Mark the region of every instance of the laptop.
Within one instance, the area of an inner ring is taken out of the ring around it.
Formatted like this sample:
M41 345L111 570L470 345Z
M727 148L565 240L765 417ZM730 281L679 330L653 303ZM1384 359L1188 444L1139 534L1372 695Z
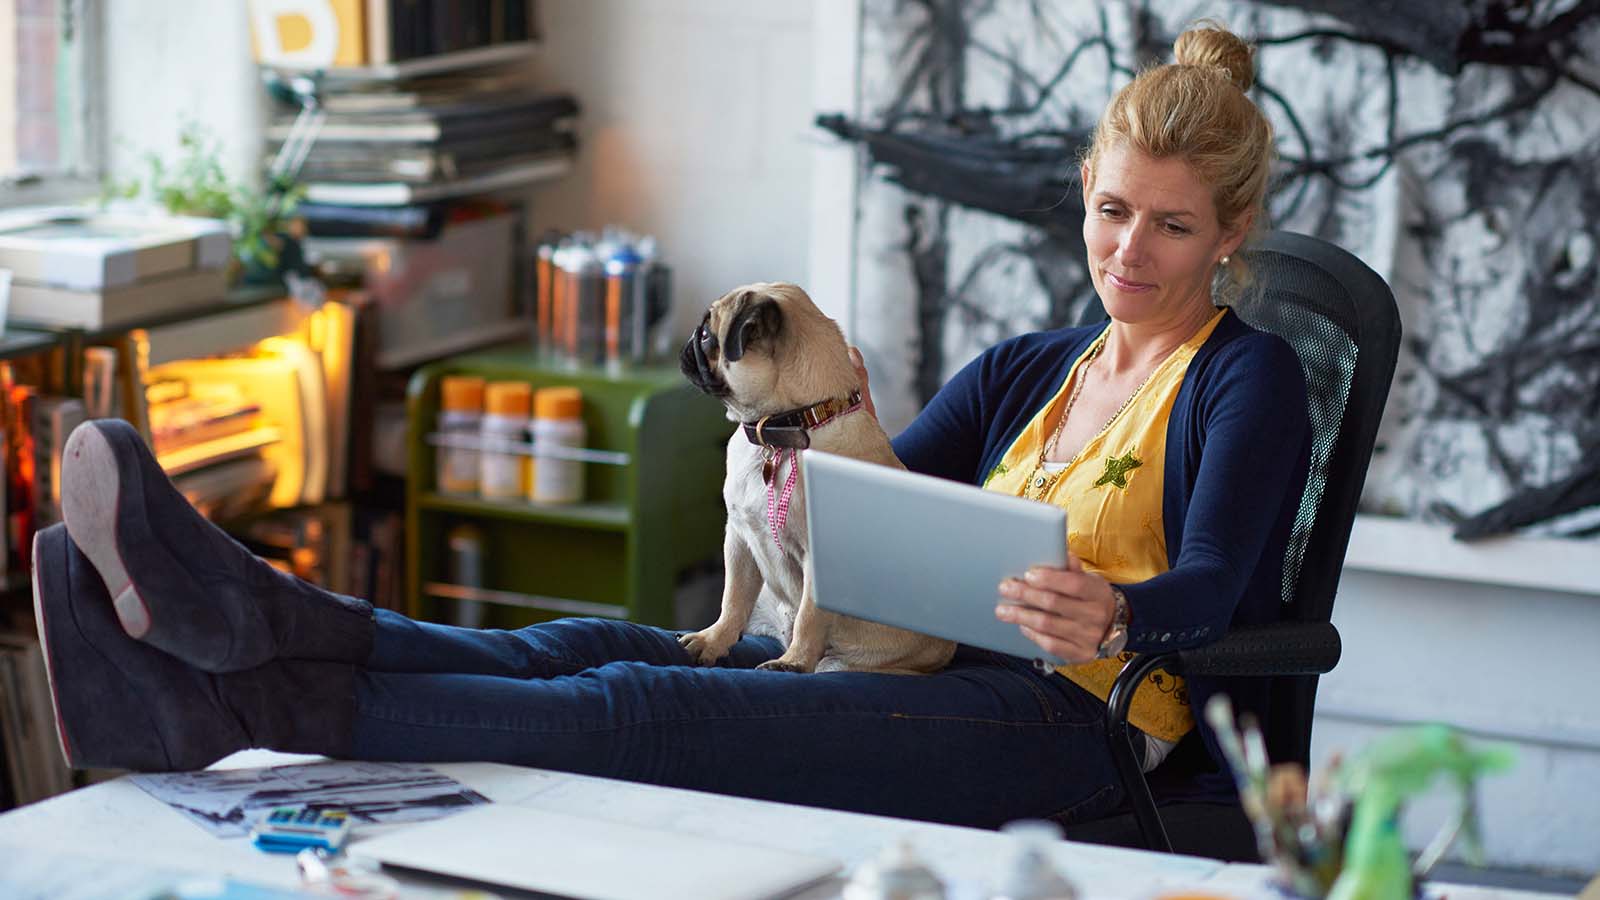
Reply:
M1050 667L1064 662L1024 637L1016 625L994 619L998 585L1004 577L1020 577L1031 565L1064 566L1066 562L1066 512L1059 507L984 490L978 487L812 450L801 455L809 544L816 603L823 609L1029 659Z
M832 860L794 852L725 841L678 831L643 827L513 805L492 804L354 843L349 854L404 872L418 872L524 892L597 900L656 900L673 897L693 897L702 900L760 900L787 895L835 874L841 867Z

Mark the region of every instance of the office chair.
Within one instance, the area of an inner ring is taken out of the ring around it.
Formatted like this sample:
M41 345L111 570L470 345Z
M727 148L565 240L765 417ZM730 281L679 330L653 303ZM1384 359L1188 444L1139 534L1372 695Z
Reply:
M1258 860L1254 833L1237 802L1194 802L1196 782L1225 778L1206 751L1198 727L1146 778L1135 753L1127 715L1134 691L1156 667L1178 676L1269 678L1264 735L1271 761L1308 764L1317 676L1331 670L1340 656L1340 640L1330 616L1350 533L1396 362L1401 333L1395 298L1383 279L1351 254L1330 243L1304 235L1275 230L1245 254L1257 282L1232 307L1247 324L1285 338L1296 351L1305 370L1313 441L1307 482L1284 559L1284 605L1279 623L1234 630L1213 644L1191 650L1137 656L1125 665L1107 700L1107 737L1125 792L1126 810L1103 819L1067 826L1070 839L1246 861Z

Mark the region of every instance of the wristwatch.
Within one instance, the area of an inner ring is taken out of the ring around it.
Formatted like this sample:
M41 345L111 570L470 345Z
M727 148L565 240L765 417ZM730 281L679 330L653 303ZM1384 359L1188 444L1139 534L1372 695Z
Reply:
M1131 619L1131 615L1127 599L1122 590L1113 584L1110 589L1116 602L1112 620L1098 648L1097 659L1107 659L1119 655L1124 649L1128 641L1128 629Z

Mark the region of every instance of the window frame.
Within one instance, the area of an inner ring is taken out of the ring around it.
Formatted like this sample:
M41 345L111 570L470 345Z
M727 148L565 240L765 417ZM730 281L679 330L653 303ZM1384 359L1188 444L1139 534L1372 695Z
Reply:
M105 168L104 140L106 117L101 100L105 57L103 3L98 0L60 0L59 14L66 13L72 15L74 40L61 48L67 62L63 67L75 81L70 87L69 120L78 131L77 138L67 147L60 166L55 171L17 175L0 175L0 208L29 205L73 204L102 193Z

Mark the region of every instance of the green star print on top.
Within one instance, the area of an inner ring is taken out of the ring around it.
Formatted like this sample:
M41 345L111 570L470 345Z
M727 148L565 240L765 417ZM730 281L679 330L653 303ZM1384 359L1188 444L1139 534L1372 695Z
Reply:
M1101 487L1109 484L1121 489L1126 489L1128 485L1127 476L1133 470L1144 464L1131 450L1119 457L1106 457L1105 462L1105 469L1103 474L1093 483L1095 487Z

